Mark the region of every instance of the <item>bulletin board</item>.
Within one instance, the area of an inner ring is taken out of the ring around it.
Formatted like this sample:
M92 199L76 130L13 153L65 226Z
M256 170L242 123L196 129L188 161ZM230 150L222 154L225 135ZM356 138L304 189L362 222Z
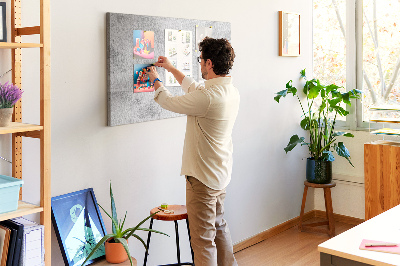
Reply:
M143 122L182 116L181 114L177 114L166 110L160 107L154 100L154 93L149 89L138 93L134 93L134 73L138 74L134 69L135 65L155 63L159 56L166 56L165 45L166 29L171 29L179 31L191 31L191 50L192 76L195 80L199 80L199 65L197 58L200 54L196 45L196 27L201 27L212 28L212 38L225 38L230 40L231 34L231 26L229 22L222 22L176 18L149 16L115 13L106 13L107 49L107 82L108 104L108 126L113 126ZM148 45L150 51L149 55L154 52L154 58L150 59L145 57L134 56L134 31L154 32L154 48ZM182 87L173 85L166 88L174 95L183 95ZM161 79L165 84L166 78L165 69L157 68Z

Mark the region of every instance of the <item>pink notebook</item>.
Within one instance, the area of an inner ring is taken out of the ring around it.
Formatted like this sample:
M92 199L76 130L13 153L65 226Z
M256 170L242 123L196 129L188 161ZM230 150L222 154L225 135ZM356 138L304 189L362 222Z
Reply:
M367 247L366 248L365 243L386 243L383 241L379 241L373 240L363 239L360 245L359 249L364 250L376 251L381 252L387 253L400 254L400 244L396 246L391 246L371 247Z

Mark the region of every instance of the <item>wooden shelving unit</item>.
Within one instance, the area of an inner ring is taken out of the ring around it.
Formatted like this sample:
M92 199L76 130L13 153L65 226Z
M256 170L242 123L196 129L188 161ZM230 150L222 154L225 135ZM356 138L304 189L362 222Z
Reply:
M40 0L40 25L31 27L21 27L21 0L11 0L11 41L7 43L0 43L0 49L11 49L12 77L11 82L23 89L21 78L21 68L23 61L21 55L21 49L28 48L40 49L40 125L22 123L22 104L20 100L14 107L13 122L9 127L0 127L0 134L12 134L12 169L13 177L22 179L22 137L38 138L40 142L40 206L33 205L22 201L22 188L20 192L20 199L17 211L0 214L0 220L5 220L30 214L36 213L40 213L40 222L44 227L45 234L44 238L45 258L45 266L51 265L51 170L50 166L51 158L51 142L50 99L50 0ZM40 43L22 43L22 35L40 34ZM24 90L29 90L28 85Z

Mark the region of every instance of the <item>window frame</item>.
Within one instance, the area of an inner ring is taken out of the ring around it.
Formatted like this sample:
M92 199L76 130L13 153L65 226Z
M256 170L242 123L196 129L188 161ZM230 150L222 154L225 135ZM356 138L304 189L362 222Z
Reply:
M363 91L363 0L346 0L346 31L345 35L346 45L346 91L349 91L355 88L359 90ZM351 99L351 106L347 106L346 108L349 113L345 118L345 120L336 120L336 129L359 131L368 131L381 128L383 126L393 128L400 128L400 125L394 124L387 125L382 123L368 122L363 122L363 108L361 99Z

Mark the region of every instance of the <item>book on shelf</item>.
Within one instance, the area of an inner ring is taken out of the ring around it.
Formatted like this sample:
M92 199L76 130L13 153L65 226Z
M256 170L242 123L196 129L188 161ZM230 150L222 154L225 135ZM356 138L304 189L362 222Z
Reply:
M9 248L9 244L10 240L11 230L8 228L0 225L0 266L6 266L8 252Z
M23 237L20 260L18 266L39 266L44 265L44 226L31 221L21 217L17 218L14 218L10 220L17 224L22 225L23 231L22 235Z
M10 231L10 238L8 251L6 263L6 266L13 266L14 253L16 241L16 235L17 237L16 231L15 229L10 227L5 224L5 221L1 221L3 222L0 222L0 225L9 229Z
M14 222L10 220L6 220L1 222L1 224L11 229L13 229L15 237L15 242L13 250L9 249L9 255L7 261L7 266L19 266L21 251L22 244L23 230L23 226Z

